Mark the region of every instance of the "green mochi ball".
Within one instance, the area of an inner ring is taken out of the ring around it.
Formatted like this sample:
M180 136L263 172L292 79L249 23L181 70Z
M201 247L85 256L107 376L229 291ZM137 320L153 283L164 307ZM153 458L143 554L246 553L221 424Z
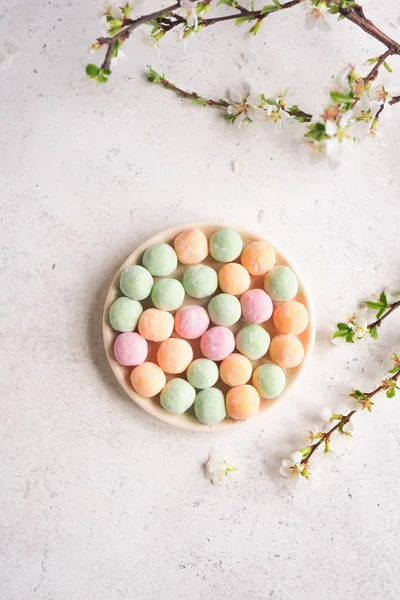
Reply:
M194 387L186 380L179 378L173 378L167 382L160 395L160 402L164 409L173 414L179 415L183 413L193 405L196 394Z
M121 273L120 280L120 288L123 294L129 298L135 300L142 300L146 298L150 295L154 281L152 276L147 269L139 265L134 265L129 267L128 267Z
M263 327L257 324L251 324L243 327L238 333L236 337L236 348L245 356L251 360L257 360L266 354L269 348L270 342L270 335Z
M226 263L231 262L240 256L243 248L243 242L239 234L232 230L224 229L214 233L210 239L210 253L215 260Z
M208 312L211 320L214 324L228 327L236 323L241 318L241 305L239 299L231 294L221 293L211 299L207 307Z
M201 299L212 295L218 287L218 276L216 271L210 267L205 265L195 265L188 268L183 275L183 285L186 292L190 297Z
M178 309L183 303L185 296L185 291L183 285L176 279L165 278L159 280L154 284L151 295L151 299L155 307L161 310L170 311Z
M274 302L283 302L292 300L296 295L298 291L298 283L297 278L293 271L288 266L278 266L273 268L268 272L266 274L264 280L264 288Z
M198 420L207 425L212 426L222 421L226 416L225 400L223 392L216 388L210 388L200 391L196 396L194 406L195 413Z
M154 276L168 276L176 270L178 262L177 256L174 249L169 244L161 243L148 247L144 253L142 261L144 267Z
M187 379L192 386L199 389L211 388L217 381L219 377L219 372L217 364L211 360L203 358L200 358L193 361L189 366L187 370Z
M286 377L282 368L274 364L262 364L256 368L253 374L252 383L262 398L270 399L279 396L282 392L286 383Z
M137 301L124 297L120 297L110 306L109 313L109 321L112 328L117 331L122 332L131 332L135 330L139 319L143 311L142 305Z

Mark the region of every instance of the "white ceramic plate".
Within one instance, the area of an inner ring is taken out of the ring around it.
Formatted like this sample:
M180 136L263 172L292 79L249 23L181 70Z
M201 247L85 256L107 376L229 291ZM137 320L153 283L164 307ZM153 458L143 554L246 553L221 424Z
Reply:
M110 365L119 383L131 399L148 413L165 422L178 427L192 431L211 432L223 431L234 427L237 423L228 417L220 423L211 427L203 424L196 419L193 408L181 415L173 415L164 410L160 404L158 395L151 399L145 398L136 393L130 382L130 375L132 367L123 367L114 359L113 346L118 333L113 330L109 324L108 315L110 305L120 296L119 281L121 273L127 267L136 264L141 264L142 255L148 246L163 242L173 245L173 240L178 234L187 229L198 228L202 230L208 238L216 231L223 228L235 229L241 236L245 245L252 241L265 239L259 235L234 224L214 221L207 221L182 224L162 231L149 239L136 248L121 266L115 276L107 294L103 316L103 336L105 348ZM279 250L275 247L277 258L276 265L288 265L295 272L299 282L299 290L295 299L303 303L306 307L310 316L308 328L297 337L301 340L305 350L305 356L303 362L297 367L286 371L287 383L284 391L279 398L272 400L261 399L261 405L256 418L262 418L270 405L284 396L302 372L314 345L315 335L314 317L309 297L298 272ZM217 262L210 255L202 262L218 270L223 264ZM186 296L184 304L198 304L206 306L210 299L197 300ZM170 277L181 279L183 272L190 266L178 264L178 268ZM272 337L278 333L271 320L263 325ZM159 344L149 343L150 350L148 360L155 361L156 351ZM263 277L252 277L251 287L259 287L263 289ZM200 357L199 340L191 340L195 358ZM246 323L241 319L235 326L231 327L234 334ZM142 301L143 308L148 308L152 306L150 298ZM228 388L219 380L216 386L226 392ZM254 367L264 361L253 361ZM218 287L216 293L222 292ZM185 377L181 373L178 377Z

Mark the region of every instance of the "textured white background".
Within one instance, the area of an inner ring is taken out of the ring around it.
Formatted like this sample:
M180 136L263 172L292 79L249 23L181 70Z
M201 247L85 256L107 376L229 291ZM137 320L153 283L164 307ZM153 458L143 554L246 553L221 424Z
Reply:
M343 456L332 463L321 458L322 484L307 498L291 497L277 475L281 458L303 443L303 430L315 422L320 406L342 404L352 386L373 389L387 368L389 352L400 349L399 314L386 323L379 341L367 340L358 346L332 347L327 338L328 324L386 285L399 283L399 107L385 129L384 142L367 142L349 165L335 172L309 163L306 149L299 143L300 127L294 124L281 136L251 127L239 133L210 109L191 105L144 81L142 73L149 62L182 86L215 97L244 80L257 81L268 94L282 84L294 89L293 101L310 111L322 106L330 77L351 60L360 65L383 48L347 22L333 23L333 33L305 32L302 6L267 20L254 44L262 62L248 66L240 58L244 34L231 24L212 28L190 41L186 53L172 35L156 54L133 39L125 46L129 58L116 69L108 86L95 88L83 76L87 48L99 33L95 1L44 2L16 0L3 6L0 24L3 38L14 37L21 49L9 70L1 72L1 352L1 537L0 596L3 600L117 600L121 599L198 600L346 600L397 600L400 593L398 577L400 424L399 400L378 399L374 414L361 419L355 438L344 445ZM260 229L296 260L310 286L316 306L318 341L306 375L291 395L273 407L267 418L218 436L187 434L155 422L124 397L110 372L102 347L101 314L105 293L115 270L138 243L164 227L191 219L229 218ZM201 474L212 443L221 446L240 472L224 488L212 487ZM387 0L382 7L364 6L377 23L396 38L397 0ZM230 170L234 158L246 165L241 177ZM400 61L393 59L393 79L399 83Z

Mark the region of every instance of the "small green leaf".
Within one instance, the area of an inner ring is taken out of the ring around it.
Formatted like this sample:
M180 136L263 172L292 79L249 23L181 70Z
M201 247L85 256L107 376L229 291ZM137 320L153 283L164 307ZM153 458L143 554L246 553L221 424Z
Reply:
M347 334L345 338L347 343L354 343L354 335L355 337L354 331L350 330Z
M204 98L200 97L193 99L193 103L198 104L202 106L207 106L208 104L208 100Z
M379 299L382 304L387 308L388 306L387 296L386 296L385 292L382 292Z
M379 319L380 319L386 311L386 307L382 307L384 308L381 308L377 314L376 316L378 320Z
M260 12L261 15L272 12L274 12L280 9L280 4L279 7L275 4L272 5L267 5L262 8Z
M392 374L398 374L396 373L400 372L400 365L396 365L393 369L389 370L388 372Z
M393 71L389 65L385 60L383 64L383 65L386 70L390 73L394 72Z
M378 327L372 327L374 328L370 328L369 331L370 336L374 339L378 339Z
M146 75L147 79L149 82L158 83L162 83L162 82L164 78L153 69L150 66L149 69Z
M354 390L354 393L355 397L359 398L364 396L364 395L361 391L357 389L358 390Z
M378 310L382 309L382 304L381 302L367 301L365 303L367 307L373 310Z
M371 58L366 61L367 63L372 65L373 64L377 63L379 61L379 57L373 57L375 58Z
M281 8L281 5L279 0L272 0L275 6L279 9Z
M396 386L394 385L386 391L386 395L388 398L392 398L395 397L396 393Z
M98 74L100 71L100 67L94 64L88 64L85 70L87 75L92 78L96 78Z
M217 6L224 4L229 6L235 8L237 4L236 0L219 0L219 3L218 1Z
M347 95L349 94L344 94L340 92L331 92L330 95L332 100L340 104L344 103L345 104L350 102L354 99L353 96Z
M235 21L235 25L238 26L246 22L250 22L254 20L255 17L251 16L240 16L242 17L238 17Z
M351 329L347 323L338 323L337 325L337 329L340 331L346 331L346 332L350 330Z

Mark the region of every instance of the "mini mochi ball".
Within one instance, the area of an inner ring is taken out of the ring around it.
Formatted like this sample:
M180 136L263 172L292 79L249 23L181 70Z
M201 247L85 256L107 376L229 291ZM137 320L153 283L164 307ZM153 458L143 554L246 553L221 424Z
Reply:
M225 400L224 395L221 390L211 387L211 388L203 390L197 393L194 404L195 415L199 421L209 426L215 425L220 422L226 417Z
M265 275L264 282L264 288L265 290L275 302L282 302L292 300L296 295L298 291L298 283L297 278L293 271L288 266L277 266L272 269Z
M192 265L202 262L208 256L208 242L204 233L198 229L193 229L184 231L177 236L174 241L174 247L180 263Z
M273 310L273 305L271 300L267 293L260 289L254 289L246 291L242 296L240 300L243 318L252 324L259 324L265 322L271 317Z
M219 361L224 359L233 352L235 345L235 339L231 330L226 327L218 326L211 328L202 335L200 344L203 355L207 358L211 360Z
M167 311L172 311L178 309L183 303L185 295L185 291L182 284L177 279L165 278L157 281L154 285L151 294L151 299L156 308Z
M168 276L176 270L177 266L177 256L173 248L169 245L164 243L156 244L149 247L145 250L142 261L144 267L154 276Z
M132 385L136 392L143 397L150 398L158 394L162 390L166 383L166 378L164 373L160 367L154 363L150 362L144 362L133 370L130 377Z
M281 334L273 338L270 345L269 352L271 359L282 368L293 368L299 365L303 361L304 355L304 349L302 344L298 338L292 335Z
M139 265L134 265L129 267L128 267L121 273L120 282L120 288L123 294L129 298L135 300L142 300L146 298L150 295L154 281L152 276L147 269Z
M245 384L250 380L252 373L252 363L248 358L241 354L233 353L222 361L220 368L220 376L223 382L231 387L234 387Z
M252 382L261 397L269 399L279 396L282 392L286 383L286 377L284 372L281 367L275 364L271 364L263 364L257 367L253 373Z
M285 334L294 334L296 335L302 333L307 328L309 320L308 313L304 305L299 302L291 300L293 301L288 301L281 304L275 309L273 316L273 322L278 331Z
M249 359L256 360L262 357L267 353L270 343L270 336L264 328L256 324L251 324L243 327L238 333L236 337L236 348Z
M218 286L218 277L216 271L210 267L205 265L196 265L188 268L183 275L183 285L186 292L189 296L200 299L210 296L214 293Z
M263 275L273 267L276 259L275 251L272 245L264 241L253 241L244 248L241 258L241 262L251 275L257 276L258 275Z
M239 234L232 230L224 229L216 232L210 237L210 253L215 260L228 263L234 261L241 254L243 247L243 242Z
M260 404L260 398L256 389L251 385L240 385L229 390L226 397L226 409L229 416L236 420L243 420L251 418L258 412Z
M219 284L220 287L223 292L234 295L239 295L248 290L251 282L250 276L247 270L241 265L237 263L228 263L221 268L218 274Z
M151 308L144 311L140 318L138 326L139 333L147 340L157 342L162 342L171 336L174 325L174 317L168 312L153 308Z
M147 341L143 337L137 333L126 332L128 333L121 333L116 339L114 345L114 355L116 360L123 366L135 366L141 364L146 360L148 349Z
M193 358L193 351L191 346L188 341L175 338L169 338L161 343L157 352L157 362L164 372L171 374L176 374L181 373L187 369Z
M196 305L190 305L179 308L175 315L175 329L179 336L186 339L195 339L201 337L208 327L210 320L207 312L203 307Z
M218 367L214 361L204 358L200 358L193 361L189 366L187 372L187 378L190 384L196 388L199 389L211 388L217 381L219 376Z
M217 325L220 325L228 327L236 323L241 318L241 308L240 301L233 295L222 293L212 298L208 304L207 308L211 321Z
M109 321L112 328L117 331L122 332L132 332L136 327L139 319L143 311L142 305L137 301L125 297L121 297L114 301L109 310Z
M179 378L173 378L167 382L160 395L160 403L165 410L176 415L182 414L192 406L195 400L196 392L192 385L186 380Z

